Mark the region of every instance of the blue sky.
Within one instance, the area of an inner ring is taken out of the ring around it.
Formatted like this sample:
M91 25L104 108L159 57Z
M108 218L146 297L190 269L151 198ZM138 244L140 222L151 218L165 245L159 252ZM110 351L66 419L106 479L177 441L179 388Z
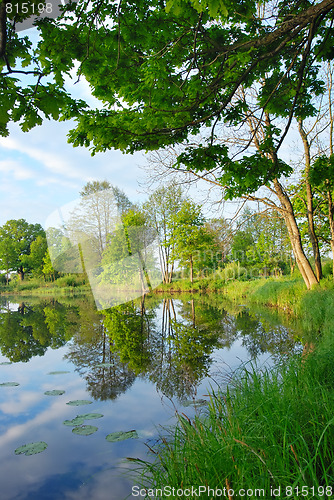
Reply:
M22 133L18 126L10 126L10 137L0 138L0 174L1 178L0 189L1 202L0 225L10 219L24 218L29 222L38 222L43 225L48 215L60 206L77 198L81 189L88 181L105 179L124 190L132 201L138 201L145 198L144 193L140 194L137 179L144 177L144 172L138 167L145 164L145 159L142 154L132 155L124 155L118 151L112 151L91 157L89 150L85 148L75 148L67 142L66 134L71 127L69 123L47 122L27 133Z

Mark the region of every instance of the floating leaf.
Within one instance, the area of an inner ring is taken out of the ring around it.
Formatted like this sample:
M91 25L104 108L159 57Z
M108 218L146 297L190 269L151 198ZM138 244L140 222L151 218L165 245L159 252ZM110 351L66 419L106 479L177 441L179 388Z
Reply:
M49 372L48 375L52 375L65 374L70 373L70 371L52 371L54 372Z
M79 406L83 405L92 404L92 401L86 400L74 400L66 403L67 405L74 406Z
M0 383L0 386L3 387L10 387L19 386L20 384L16 382L3 382L5 383Z
M15 455L24 454L27 456L32 455L39 453L40 453L46 449L48 445L45 442L42 441L23 445L15 450Z
M93 419L97 419L103 417L103 414L97 413L88 413L86 414L78 415L78 418L83 418L85 420Z
M97 427L89 425L81 425L83 426L78 426L73 428L72 431L74 433L80 435L90 435L97 431L98 429Z
M5 362L1 362L0 365L10 365L13 363L9 361L3 361Z
M110 442L116 442L124 440L131 438L138 438L138 435L136 431L134 430L130 430L132 431L122 432L124 431L115 432L111 433L106 436L106 440Z
M64 425L71 426L75 427L76 426L82 425L84 423L85 419L79 416L78 416L70 420L65 420L63 423Z
M44 394L50 396L56 396L63 395L65 392L65 390L48 390L50 391L45 391Z

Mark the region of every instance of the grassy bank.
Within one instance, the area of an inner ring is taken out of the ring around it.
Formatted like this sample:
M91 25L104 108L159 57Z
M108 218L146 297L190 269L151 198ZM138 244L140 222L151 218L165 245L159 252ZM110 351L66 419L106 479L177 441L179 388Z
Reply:
M22 281L16 280L12 280L8 285L2 284L0 286L0 295L19 295L56 296L69 294L92 293L89 285L83 277L79 275L68 275L59 278L54 281L45 281L40 278L29 278Z
M179 416L178 424L153 451L153 462L140 463L144 468L142 474L142 486L151 489L162 489L167 486L180 490L173 498L188 498L186 488L205 486L226 492L221 498L233 498L233 494L228 495L227 489L233 489L236 496L241 489L249 490L246 498L273 498L272 490L280 491L279 498L332 498L331 489L334 483L334 412L334 349L332 344L323 346L302 359L291 359L289 364L260 374L248 367L244 367L234 381L233 386L224 394L212 393L207 413L191 421L184 416ZM202 497L215 498L206 491ZM262 493L254 493L256 489ZM168 498L162 494L160 498Z
M245 498L330 498L334 498L334 289L332 281L323 281L319 287L308 292L300 279L283 278L248 281L231 281L219 290L229 299L238 303L245 303L251 308L252 304L276 307L301 320L304 327L306 343L303 357L291 359L285 364L260 373L249 365L241 368L225 392L211 391L210 403L206 412L190 421L185 415L178 415L178 425L162 437L160 442L152 451L152 462L140 462L142 485L148 489L162 491L161 498L192 498L186 488L193 487L197 493L201 490L203 498L215 498L215 493L200 488L205 486L218 491L216 495L231 500L242 489ZM163 494L165 485L175 489L175 495Z

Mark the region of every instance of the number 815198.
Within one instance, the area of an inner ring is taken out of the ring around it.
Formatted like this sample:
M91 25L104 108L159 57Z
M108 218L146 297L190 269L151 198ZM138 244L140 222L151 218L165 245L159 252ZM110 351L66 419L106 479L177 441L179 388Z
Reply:
M34 14L41 14L43 13L52 14L53 8L52 3L42 3L36 4L30 3L32 4L26 3L18 4L6 3L6 14L28 14L26 13Z
M287 486L285 489L286 496L294 496L292 495L308 497L309 495L316 496L314 495L331 497L333 493L333 489L332 486L319 486L315 487L313 486L311 487L307 486L297 487Z

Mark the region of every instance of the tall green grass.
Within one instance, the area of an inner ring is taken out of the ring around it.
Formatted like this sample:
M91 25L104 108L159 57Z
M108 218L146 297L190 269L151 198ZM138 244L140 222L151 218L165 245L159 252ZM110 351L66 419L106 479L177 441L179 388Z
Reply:
M272 499L271 488L280 488L280 498L303 498L301 487L309 487L309 498L331 498L331 495L320 494L334 490L334 342L330 339L329 344L299 359L293 358L287 365L260 372L249 366L244 366L232 385L224 392L211 392L207 414L190 419L183 415L178 415L178 425L168 433L152 451L152 462L140 462L143 486L160 489L167 485L176 488L197 487L204 485L214 488L250 489L262 489L265 493L261 498ZM171 498L186 498L183 494ZM257 498L250 494L246 498Z

